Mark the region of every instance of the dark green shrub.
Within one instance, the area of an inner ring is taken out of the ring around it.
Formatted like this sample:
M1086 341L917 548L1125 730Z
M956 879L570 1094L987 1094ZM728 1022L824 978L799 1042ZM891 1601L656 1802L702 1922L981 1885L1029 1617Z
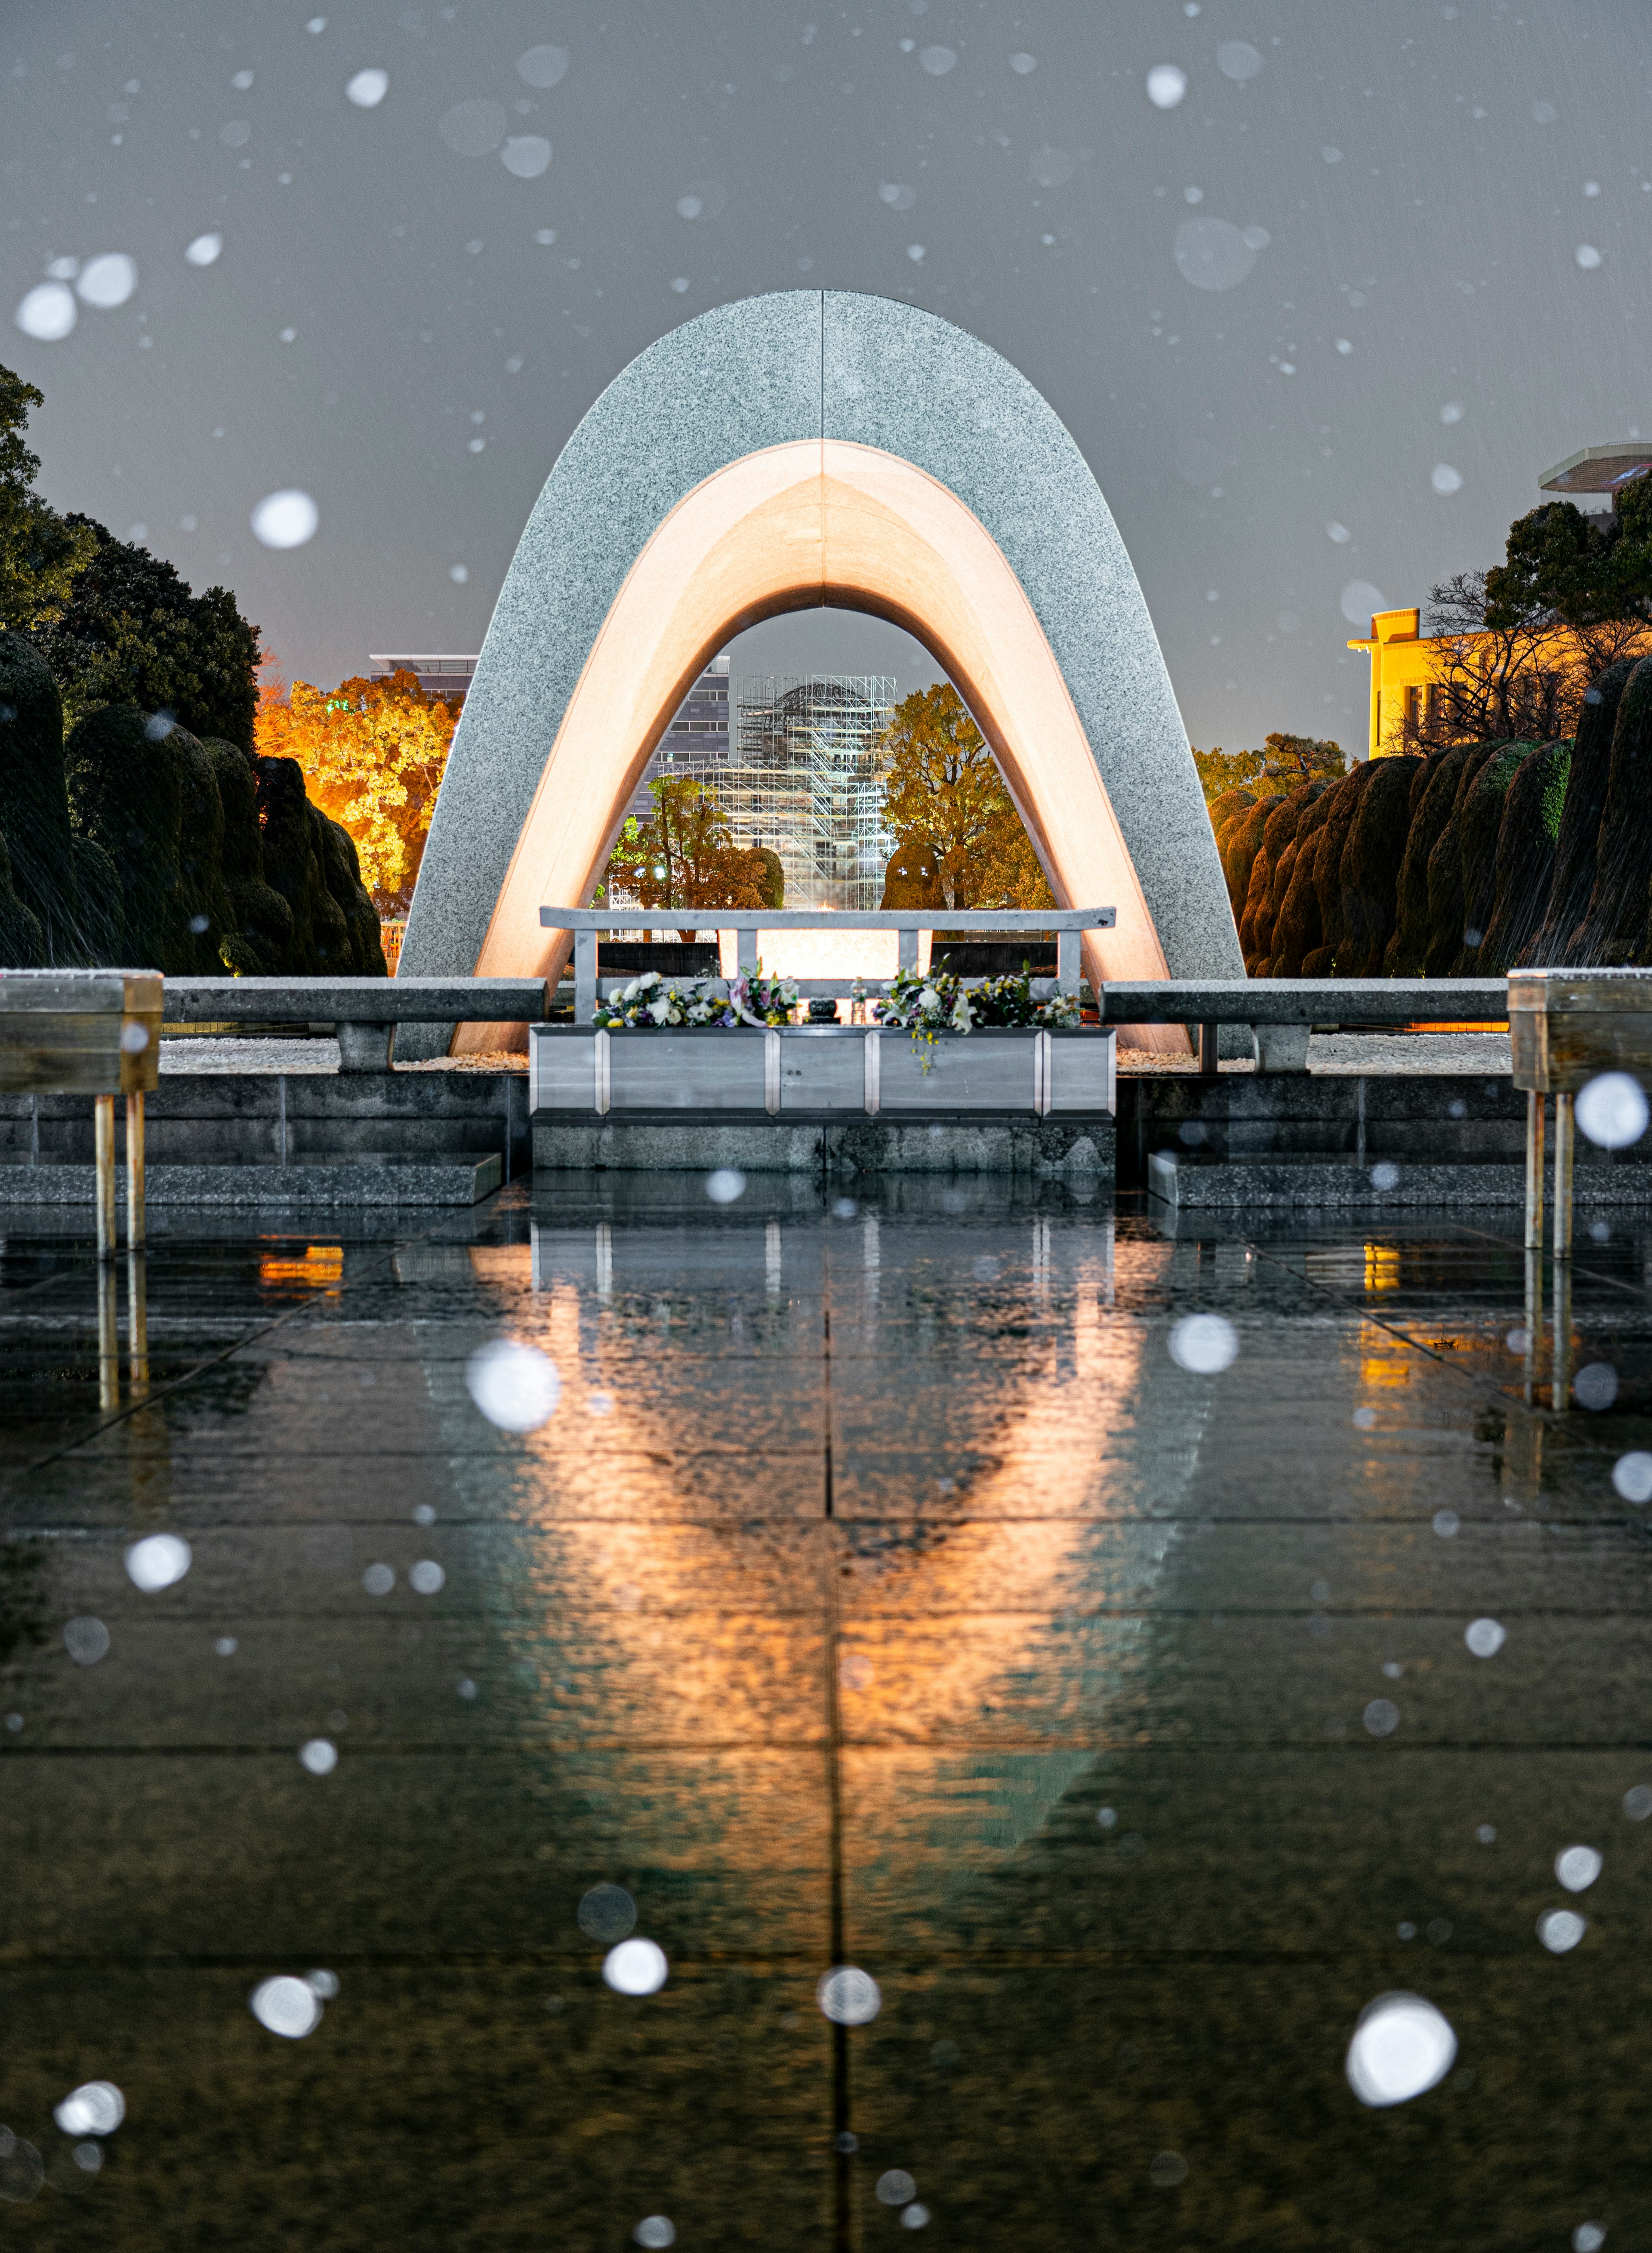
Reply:
M1570 943L1570 959L1575 962L1607 965L1637 964L1646 960L1649 884L1652 878L1652 659L1642 659L1624 685L1614 723L1607 788L1597 838L1597 868L1590 903Z
M46 967L44 931L39 920L20 896L13 882L10 859L4 835L0 834L0 966L7 969Z
M1266 975L1272 955L1274 917L1287 889L1300 826L1327 786L1322 781L1310 781L1292 790L1274 808L1265 825L1262 847L1253 865L1246 919L1240 934L1249 975Z
M939 858L931 844L916 839L897 848L888 863L881 906L883 910L945 907L946 903L940 874Z
M1530 750L1515 772L1505 796L1496 848L1494 908L1474 966L1479 975L1501 975L1515 963L1544 917L1555 861L1555 848L1572 754L1571 742L1564 740Z
M1384 958L1395 930L1397 889L1410 825L1412 791L1420 760L1391 755L1369 763L1372 771L1360 795L1342 854L1340 874L1345 927L1337 949L1337 977L1375 977L1382 974Z
M232 592L216 586L197 596L172 566L143 548L117 540L101 523L73 513L63 521L91 541L90 560L76 577L66 607L29 633L60 687L66 708L77 722L103 705L129 705L165 714L199 736L226 738L252 752L260 630L240 616Z
M1496 745L1466 797L1458 821L1463 888L1463 928L1460 945L1448 973L1458 977L1475 975L1482 945L1495 910L1497 851L1509 790L1517 771L1535 746L1526 742Z
M348 974L387 977L388 972L382 952L380 925L377 909L361 882L356 843L340 823L317 812L321 828L317 847L328 889L345 922Z
M1321 925L1314 870L1318 839L1329 810L1329 788L1321 792L1300 819L1291 850L1292 861L1287 880L1273 919L1272 958L1266 973L1273 978L1300 977L1304 959L1321 944Z
M1543 924L1519 959L1532 966L1563 966L1577 959L1571 951L1572 938L1587 915L1597 870L1599 834L1610 775L1613 742L1620 702L1638 659L1621 659L1605 669L1589 687L1579 721L1558 838L1548 910Z
M1332 785L1324 802L1328 810L1321 826L1314 861L1314 878L1320 919L1320 943L1305 957L1300 974L1310 978L1336 975L1335 966L1346 927L1342 879L1342 861L1363 792L1369 785L1374 764L1368 761L1355 767L1342 780Z
M102 847L114 865L118 886L121 945L118 952L124 966L166 969L174 932L179 882L179 836L183 799L181 760L171 723L131 706L109 705L87 715L72 731L64 750L71 815L77 831Z
M1262 836L1271 868L1268 892L1251 925L1251 976L1266 979L1273 955L1273 938L1303 846L1303 833L1311 824L1314 808L1328 790L1326 782L1306 782L1288 794L1284 806L1274 808Z
M1239 822L1256 803L1255 793L1241 786L1224 792L1209 805L1208 811L1223 871L1224 882L1229 882L1228 866L1230 847L1237 834ZM1232 907L1231 885L1229 881L1230 903Z
M1479 744L1466 746L1451 812L1436 841L1428 862L1429 936L1422 973L1432 978L1446 976L1462 945L1464 925L1464 882L1461 843L1461 820L1471 792L1481 771L1502 746Z
M213 738L202 745L213 767L223 823L221 862L229 911L220 945L220 966L240 975L277 975L290 970L293 943L293 915L286 900L266 882L258 813L256 773L252 759L232 743Z
M755 848L764 867L766 878L763 892L765 904L774 912L783 911L784 904L784 868L779 856L771 847L759 847Z
M232 926L234 910L223 880L224 816L213 758L205 746L180 728L170 740L178 755L181 801L178 887L173 933L164 966L172 974L222 975L220 948L224 934Z
M319 809L306 802L306 816L314 864L319 880L310 900L311 924L318 974L343 976L355 974L354 948L349 919L334 893L331 865L336 853L331 825Z
M1430 858L1454 805L1470 746L1461 743L1424 762L1424 771L1413 778L1410 827L1398 883L1396 929L1383 964L1385 973L1391 976L1423 976L1431 930L1428 887Z
M1229 827L1221 856L1236 927L1243 924L1254 861L1261 847L1265 822L1284 795L1276 792L1257 800Z
M9 849L11 889L38 922L41 934L41 965L80 959L73 861L63 755L62 709L59 691L48 668L30 643L16 633L0 632L0 817Z
M331 899L315 852L303 775L296 760L266 756L257 761L257 806L265 880L284 900L291 914L292 926L287 969L293 975L319 975L323 966L317 953L316 919L317 894L342 925L342 918ZM325 937L330 919L324 910L323 932Z
M124 924L120 874L109 854L89 836L73 836L71 848L77 907L75 942L77 963L89 966L124 966Z

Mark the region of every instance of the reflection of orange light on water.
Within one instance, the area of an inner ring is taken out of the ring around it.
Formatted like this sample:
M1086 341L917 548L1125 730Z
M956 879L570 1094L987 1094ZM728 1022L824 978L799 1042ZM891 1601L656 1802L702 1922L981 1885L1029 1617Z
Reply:
M1398 1289L1400 1279L1398 1250L1370 1243L1364 1246L1364 1288L1374 1292Z
M1361 1383L1374 1388L1391 1389L1408 1385L1416 1354L1406 1340L1370 1322L1362 1323L1359 1338Z
M266 1256L261 1260L260 1284L297 1283L317 1287L338 1283L342 1280L343 1262L342 1245L309 1245L302 1258Z
M976 1727L1026 1673L1056 1664L1073 1625L1052 1628L1052 1615L1131 1603L1141 1574L1139 1557L1125 1587L1096 1566L1094 1525L1107 1516L1108 1470L1097 1436L1129 1428L1135 1417L1147 1331L1105 1311L1112 1274L1098 1261L1079 1274L1069 1323L987 1406L968 1446L978 1460L956 1490L892 1510L899 1531L854 1555L819 1517L818 1578L790 1539L777 1573L754 1565L745 1610L720 1575L740 1553L737 1537L724 1553L701 1516L679 1500L679 1455L738 1439L738 1431L683 1408L660 1363L626 1342L610 1355L578 1286L557 1283L536 1296L535 1322L512 1324L556 1363L563 1384L560 1410L525 1443L545 1475L545 1530L556 1537L547 1598L600 1611L606 1696L625 1733L682 1726L681 1705L743 1728L755 1726L754 1694L796 1698L798 1649L819 1641L826 1613L825 1575L842 1567L855 1583L837 1645L840 1726L848 1741L895 1743L934 1728ZM624 1515L563 1516L556 1505L560 1466L593 1448L609 1457ZM1105 1631L1103 1666L1118 1694L1147 1659L1146 1643L1132 1624ZM824 1680L818 1705L787 1718L812 1740L826 1718ZM690 1642L666 1621L677 1611L695 1622ZM854 1382L847 1365L836 1369L834 1385Z

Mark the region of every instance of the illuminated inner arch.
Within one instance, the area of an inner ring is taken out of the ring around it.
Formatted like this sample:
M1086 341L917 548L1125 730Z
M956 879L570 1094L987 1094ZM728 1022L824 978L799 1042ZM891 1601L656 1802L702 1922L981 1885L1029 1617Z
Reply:
M1170 974L1133 863L1058 665L1026 596L998 547L958 497L910 463L861 444L804 440L742 458L707 479L675 508L644 548L607 617L551 749L482 946L478 975L556 974L569 949L568 935L540 929L540 903L584 901L599 878L625 805L687 688L732 632L784 610L824 604L869 611L892 620L924 642L956 684L993 751L1060 903L1117 907L1117 928L1093 941L1092 975L1155 980Z
M1116 908L1117 927L1086 942L1086 972L1093 979L1243 977L1237 933L1188 743L1138 581L1102 494L1071 436L1032 384L978 339L916 308L847 293L795 291L715 307L651 345L592 403L552 468L506 574L454 743L415 889L400 965L404 974L555 974L570 941L539 925L540 905L589 899L627 803L684 695L731 634L788 610L827 605L881 614L925 643L956 684L991 745L1060 904ZM497 1029L461 1028L457 1049L493 1045ZM1154 1045L1181 1045L1179 1028L1140 1033ZM408 1027L397 1053L433 1053Z

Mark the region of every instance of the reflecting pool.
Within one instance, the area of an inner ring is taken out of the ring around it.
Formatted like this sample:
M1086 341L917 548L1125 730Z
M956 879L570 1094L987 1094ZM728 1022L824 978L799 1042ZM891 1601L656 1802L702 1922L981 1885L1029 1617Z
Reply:
M162 1223L137 1294L123 1266L102 1309L90 1249L63 1229L10 1237L0 1260L3 1967L0 2201L39 2248L863 2247L899 2239L967 2249L1635 2245L1652 2226L1642 2123L1652 1873L1652 1471L1646 1230L1623 1215L1579 1259L1562 1350L1574 1403L1553 1411L1551 1304L1534 1343L1515 1222L1161 1226L1127 1200L910 1178L860 1200L756 1175L721 1203L698 1177L593 1175L515 1189L458 1219Z

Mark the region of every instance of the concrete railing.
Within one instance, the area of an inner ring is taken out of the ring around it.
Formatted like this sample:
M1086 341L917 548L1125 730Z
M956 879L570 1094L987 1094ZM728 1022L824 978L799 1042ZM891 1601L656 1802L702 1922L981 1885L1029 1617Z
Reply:
M1106 1023L1181 1023L1197 1029L1201 1070L1215 1071L1219 1026L1246 1024L1256 1031L1258 1063L1264 1071L1305 1070L1309 1034L1316 1023L1394 1028L1409 1024L1501 1022L1508 1015L1508 980L1497 977L1483 979L1274 980L1111 981L1101 989L1100 1015Z
M589 1023L598 995L597 940L599 932L625 930L675 931L689 927L732 932L740 965L756 964L760 931L896 931L898 967L917 969L921 933L936 930L998 935L1056 933L1058 972L1055 981L1037 980L1035 985L1077 994L1079 982L1081 936L1085 931L1114 927L1117 911L1110 907L1084 910L946 911L932 909L853 912L816 909L801 910L576 909L543 905L539 912L541 926L574 935L575 1022ZM801 998L848 998L856 981L848 979L799 979L794 980ZM604 980L610 992L629 982L626 977Z
M1508 980L1499 979L1108 981L1099 991L1099 1013L1105 1023L1175 1023L1198 1029L1202 1064L1214 1070L1217 1029L1223 1024L1254 1027L1264 1070L1303 1069L1309 1029L1321 1023L1390 1027L1430 1022L1501 1022L1508 1016ZM386 1071L394 1026L405 1022L543 1022L548 1019L555 989L543 978L245 978L177 977L164 981L164 1023L331 1024L339 1040L342 1071ZM1080 933L1113 925L1112 909L948 914L942 927L949 931L1056 932L1058 976L1035 987L1077 991ZM697 911L575 910L545 907L540 917L546 926L575 931L575 1023L589 1024L597 998L596 941L599 930L682 928ZM758 929L896 930L902 965L917 965L919 931L931 931L939 916L934 910L849 915L800 910L731 921L743 961L755 959ZM798 979L801 996L847 997L853 980ZM626 978L603 976L604 989L618 988Z
M254 978L174 977L165 980L164 1023L331 1024L338 1038L342 1071L384 1071L389 1068L392 1036L397 1023L473 1022L516 1023L546 1020L552 993L545 979L468 978Z

